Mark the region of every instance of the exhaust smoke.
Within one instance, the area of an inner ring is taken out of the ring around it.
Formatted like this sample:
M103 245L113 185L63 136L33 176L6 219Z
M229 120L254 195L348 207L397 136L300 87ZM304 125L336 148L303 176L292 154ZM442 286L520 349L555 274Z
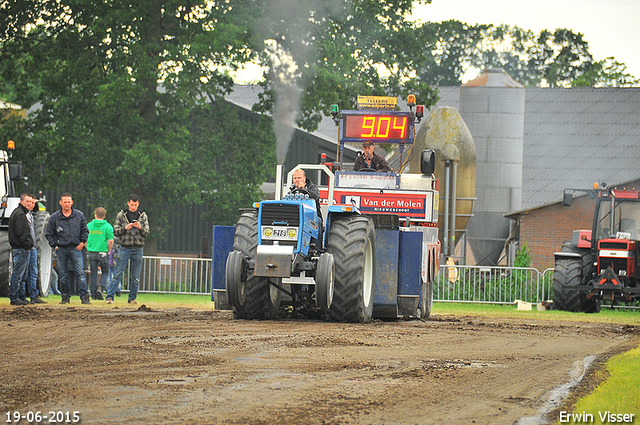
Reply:
M275 100L273 113L274 131L276 138L276 156L278 164L283 164L292 138L295 127L295 122L299 107L302 91L297 85L296 73L298 68L291 55L287 52L274 40L266 40L267 50L272 62L273 86L275 93Z

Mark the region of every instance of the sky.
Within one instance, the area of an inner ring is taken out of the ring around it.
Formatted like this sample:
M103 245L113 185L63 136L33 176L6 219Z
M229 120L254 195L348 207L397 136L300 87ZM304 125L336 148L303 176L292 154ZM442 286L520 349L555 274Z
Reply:
M524 1L504 0L432 0L431 4L417 6L414 12L414 17L424 22L430 21L437 22L453 19L470 24L506 24L519 27L539 33L543 29L554 30L558 28L566 28L583 35L595 60L601 60L611 56L627 66L627 72L640 79L640 0L528 0Z

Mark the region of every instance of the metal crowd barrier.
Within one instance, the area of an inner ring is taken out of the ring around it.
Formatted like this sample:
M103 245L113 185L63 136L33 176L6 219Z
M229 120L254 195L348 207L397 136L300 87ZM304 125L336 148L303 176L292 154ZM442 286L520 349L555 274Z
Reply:
M553 269L548 269L542 272L534 268L481 266L441 265L434 283L434 301L510 304L517 300L535 303L552 299L553 283Z
M505 304L511 304L516 300L535 303L553 299L553 268L546 269L542 272L534 268L484 266L441 265L435 280L433 293L434 301ZM169 257L156 257L144 256L139 291L151 293L170 293L212 295L212 259L203 258ZM122 280L122 290L128 291L129 277L128 268ZM609 307L608 303L603 303L603 308Z
M144 256L139 288L139 292L160 293L202 294L211 295L212 259L200 258L166 257L156 257ZM129 266L121 280L121 287L123 291L128 291L129 281Z

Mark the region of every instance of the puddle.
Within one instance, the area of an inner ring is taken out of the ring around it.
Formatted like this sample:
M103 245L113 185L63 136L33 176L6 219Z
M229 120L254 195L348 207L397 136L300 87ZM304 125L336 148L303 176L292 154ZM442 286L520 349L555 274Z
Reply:
M551 390L544 396L548 399L542 407L541 407L536 415L527 417L520 418L514 425L532 425L547 424L551 423L545 418L548 414L560 405L569 394L570 390L582 380L588 368L597 356L589 356L580 361L576 361L573 368L570 373L570 381Z

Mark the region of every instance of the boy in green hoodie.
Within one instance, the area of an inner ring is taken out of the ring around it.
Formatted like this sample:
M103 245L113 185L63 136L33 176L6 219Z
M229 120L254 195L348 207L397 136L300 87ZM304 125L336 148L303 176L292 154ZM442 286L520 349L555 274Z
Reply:
M89 234L87 242L87 247L90 270L90 283L91 297L95 300L103 300L102 292L98 290L98 283L97 279L98 273L98 266L100 267L102 274L100 281L100 286L102 290L106 290L109 273L109 253L112 248L114 236L113 227L105 220L106 214L106 209L99 207L94 210L94 220L87 224L89 230Z

